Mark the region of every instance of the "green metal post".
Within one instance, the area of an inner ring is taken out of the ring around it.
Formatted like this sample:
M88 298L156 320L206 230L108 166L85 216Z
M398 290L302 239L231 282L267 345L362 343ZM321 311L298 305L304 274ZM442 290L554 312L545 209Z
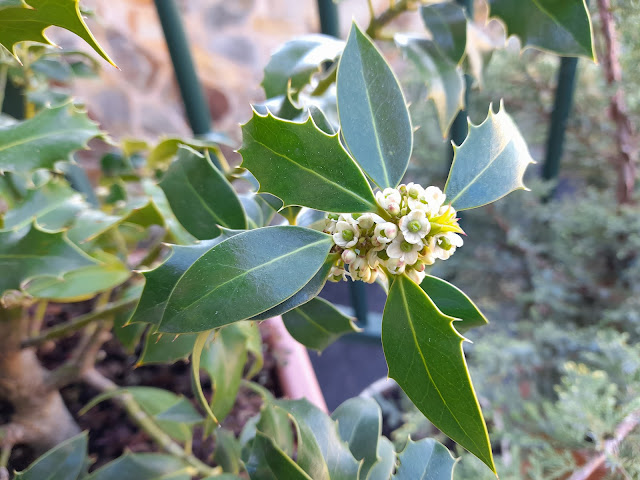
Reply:
M548 136L546 156L542 171L542 177L546 180L557 178L560 170L560 163L563 151L564 142L567 122L571 111L575 87L578 58L569 57L562 57L557 77L557 83L554 106L552 113Z
M5 113L17 119L24 119L25 115L25 104L24 93L22 89L17 87L8 79L6 83L2 108L2 113Z
M334 0L317 0L321 29L321 33L339 38L340 36L338 9Z
M197 75L182 22L180 12L174 0L155 0L156 9L161 23L166 41L173 64L176 77L185 108L186 114L192 130L195 135L206 135L212 131L212 122L207 102Z

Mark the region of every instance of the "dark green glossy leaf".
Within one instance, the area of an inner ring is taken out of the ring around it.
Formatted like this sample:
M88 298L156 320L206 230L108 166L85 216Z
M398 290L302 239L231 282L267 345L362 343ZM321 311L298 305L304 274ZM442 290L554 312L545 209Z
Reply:
M15 473L15 480L76 480L81 473L86 459L88 443L87 433L84 432L62 443L53 449L50 450L33 462L25 471Z
M267 227L238 234L212 247L211 240L199 246L175 248L168 262L154 270L145 274L150 285L146 287L132 321L145 321L156 324L161 332L185 333L203 331L252 317L282 302L304 287L321 267L332 244L331 238L325 234L298 227Z
M330 254L325 261L320 269L308 283L291 297L280 304L264 312L253 317L252 320L262 320L281 315L293 309L310 301L318 295L326 283L331 266L338 260L338 254Z
M398 455L399 464L396 472L391 479L396 480L453 480L453 471L456 461L446 447L432 439L423 439L414 443L410 438L405 447Z
M316 106L313 105L309 107L308 112L309 116L311 116L316 126L329 135L334 135L337 131L328 119L324 112Z
M146 337L143 351L138 361L138 365L152 364L156 363L165 364L170 364L180 360L187 359L192 352L196 338L196 334L182 334L177 336L170 334L159 334L149 333Z
M379 437L377 453L378 461L372 466L365 480L389 480L396 467L396 453L393 445L385 436Z
M82 480L191 480L190 469L176 457L167 454L149 453L125 453L124 455L109 463L91 474Z
M462 6L451 2L445 2L428 5L424 5L420 7L420 12L424 23L426 27L431 33L433 42L437 45L438 49L444 53L450 60L456 64L460 63L465 53L467 30L467 20Z
M382 55L371 41L354 23L349 36L346 47L339 64L337 76L337 102L342 134L350 152L371 179L381 188L394 187L399 184L407 168L412 151L413 133L405 99L397 79Z
M378 444L382 429L382 413L376 401L370 398L355 397L344 402L332 413L331 418L338 423L339 435L349 446L351 452L357 461L363 461L360 469L359 478L366 479L368 474L372 467L378 460Z
M85 112L79 112L71 103L57 107L43 110L34 117L28 120L0 128L0 172L6 171L15 172L28 172L38 168L53 169L56 162L68 159L71 153L86 147L88 140L101 134L95 123L90 120Z
M295 450L295 440L291 423L287 411L273 404L274 398L266 398L257 423L255 428L273 440L278 447L288 456L292 456Z
M445 138L458 112L464 108L464 100L465 82L463 73L461 68L444 54L433 41L417 36L397 34L395 38L396 43L402 50L406 56L416 67L421 79L427 87L427 98L433 101L442 133Z
M455 322L453 325L458 332L463 333L472 328L488 324L486 317L480 312L478 308L466 294L453 285L439 278L427 275L424 279L420 286L428 295L442 313L460 320Z
M313 479L342 480L358 480L359 464L338 434L336 423L331 420L329 416L305 400L281 400L276 402L276 405L286 410L294 421L298 434L297 464Z
M521 40L524 47L532 47L566 56L583 56L595 60L595 55L590 17L584 0L517 0L489 0L491 15L500 18L505 24L508 35L517 35Z
M243 126L243 147L239 150L243 158L243 166L250 170L260 183L261 190L271 193L282 199L285 205L306 206L320 210L335 212L355 212L376 211L375 199L368 183L361 171L341 145L338 135L329 136L318 128L310 118L304 123L296 123L276 118L270 114L262 116L255 112L252 119Z
M89 257L71 243L62 232L55 233L45 232L34 225L13 231L0 232L0 283L0 297L5 290L12 289L19 290L23 284L34 277L43 276L58 277L69 271L98 264L95 260Z
M245 194L239 195L240 200L246 213L248 226L251 229L263 227L269 225L276 213L278 209L282 207L282 202L275 196L265 193L256 194L253 191ZM271 199L275 199L279 205L276 210L271 202Z
M180 146L177 158L171 165L159 185L163 190L176 217L188 232L200 240L214 238L220 234L220 226L235 229L247 229L247 224L244 211L241 203L232 187L221 172L214 166L208 158L185 146Z
M79 0L28 0L28 5L32 8L23 8L24 4L14 8L4 8L0 17L0 44L16 56L16 44L25 41L39 42L46 44L52 44L46 36L43 31L53 25L69 30L80 37L100 55L105 60L115 66L113 62L97 42L89 30L83 19L79 6ZM8 6L16 2L9 0Z
M24 286L24 290L35 298L59 302L75 302L87 300L94 297L98 293L117 287L131 277L130 269L115 256L100 252L94 256L101 263L75 269L57 277L35 277Z
M242 468L241 453L241 446L234 434L230 431L223 428L219 428L215 430L215 447L213 455L213 462L223 468L224 471L235 475L239 474Z
M286 43L274 53L264 71L264 78L262 84L267 98L272 98L281 95L285 97L288 93L288 88L296 92L309 83L313 74L319 72L323 62L335 60L344 47L345 43L330 36L314 34L296 38Z
M23 0L0 0L0 10L7 8L16 7L27 8L27 3Z
M437 428L475 455L495 472L489 437L479 404L470 379L462 347L463 338L453 327L454 318L443 314L421 288L405 276L399 276L392 284L384 311L382 329L382 342L389 369L389 377L394 378L415 405Z
M481 124L477 126L469 124L469 132L464 142L459 146L454 146L454 160L445 187L448 202L458 210L474 208L491 203L518 189L526 189L523 182L523 176L528 165L534 163L524 139L513 121L501 104L499 112L495 114L490 106L488 118Z
M133 312L134 306L117 314L113 318L113 327L112 331L128 355L134 355L142 337L147 329L147 325L143 324L137 324L125 325ZM127 300L137 298L141 295L143 285L138 283L125 287L121 300Z
M251 480L279 480L283 479L292 480L311 480L313 479L276 445L273 440L261 432L257 432L255 438L252 443L252 452L246 467Z
M173 214L168 201L163 191L159 186L149 179L143 179L141 184L146 195L150 197L155 207L161 215L164 220L164 225L167 229L169 234L169 241L183 245L192 245L196 239L184 229Z
M345 315L330 303L322 298L317 297L283 314L283 320L287 329L294 339L307 347L321 352L344 334L358 332L358 328L353 322L353 318Z

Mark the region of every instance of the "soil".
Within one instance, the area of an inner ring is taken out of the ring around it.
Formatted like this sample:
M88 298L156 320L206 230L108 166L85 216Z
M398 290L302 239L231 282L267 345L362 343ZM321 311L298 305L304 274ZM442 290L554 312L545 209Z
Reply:
M140 452L155 452L160 451L146 434L138 429L116 403L108 400L101 403L82 416L77 413L99 392L83 383L77 383L64 388L61 392L67 406L76 419L81 429L89 431L89 454L95 462L92 471L122 455L125 451ZM120 386L149 386L166 389L189 398L196 406L191 388L190 365L184 360L171 365L153 365L134 368L139 352L129 355L115 337L103 346L97 369L104 375ZM258 413L262 404L260 396L250 390L241 388L233 410L223 422L222 426L238 435L249 418ZM65 361L79 338L75 335L42 346L38 353L42 363L47 369L54 369ZM252 379L266 388L277 396L282 396L277 380L275 356L264 346L264 368ZM45 322L46 328L88 311L91 304L49 305ZM18 445L13 449L9 464L9 470L24 470L34 459L34 454L28 446ZM192 452L205 462L212 455L214 447L213 438L203 439L196 429ZM11 405L0 403L0 424L8 422L11 412ZM210 379L204 374L201 379L205 393L210 390Z

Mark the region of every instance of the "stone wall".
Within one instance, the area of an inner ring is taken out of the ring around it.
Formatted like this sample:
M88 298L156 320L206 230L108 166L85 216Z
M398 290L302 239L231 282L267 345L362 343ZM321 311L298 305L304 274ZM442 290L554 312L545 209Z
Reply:
M262 71L272 53L279 45L295 36L318 31L319 25L316 0L184 0L179 3L199 75L206 92L215 127L238 141L240 136L238 125L250 117L250 103L264 98L260 86ZM104 62L100 80L82 80L76 86L76 96L86 103L92 115L115 139L132 136L152 139L164 134L189 134L165 42L152 0L86 0L81 3L95 13L87 21L98 39L122 70L116 70ZM364 26L369 21L366 0L343 0L339 5L342 34L346 37L352 17ZM67 34L56 38L60 44L81 47L80 42ZM379 0L373 3L381 10L388 4L388 0Z

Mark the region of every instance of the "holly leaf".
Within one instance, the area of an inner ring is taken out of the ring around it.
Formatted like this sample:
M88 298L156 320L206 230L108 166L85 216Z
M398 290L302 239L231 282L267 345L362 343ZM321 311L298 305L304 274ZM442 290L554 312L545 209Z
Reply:
M270 437L259 431L258 431L252 443L251 456L246 464L246 468L251 480L276 480L280 479L297 480L311 480L313 479L287 455Z
M339 56L344 47L344 42L330 36L315 34L300 37L287 42L280 47L272 56L264 71L264 78L262 84L267 98L273 98L281 95L286 97L290 90L297 92L310 83L312 76L320 71L323 63L327 61L333 61Z
M17 7L20 8L29 8L25 0L0 0L0 10L7 8Z
M345 334L361 331L353 322L353 318L346 316L331 304L322 298L317 297L283 314L283 321L287 329L294 339L308 348L321 351Z
M174 456L166 454L150 453L132 453L128 452L100 468L82 480L111 480L115 479L124 480L191 480L191 476L190 471L187 467L181 460Z
M158 334L150 332L146 335L143 351L136 365L161 364L172 364L179 360L186 360L193 350L197 335L193 334L172 335Z
M396 467L396 452L392 443L386 437L381 436L378 441L378 445L377 454L378 460L372 467L366 477L366 480L389 480Z
M494 114L491 106L486 120L478 126L469 123L469 133L463 143L459 146L454 145L454 158L445 187L448 202L457 210L476 208L494 202L515 190L524 189L523 176L528 165L535 162L531 156L525 141L512 119L506 112L501 101L499 112Z
M192 247L174 247L174 252L167 262L155 270L146 273L147 283L132 321L148 321L156 325L160 332L184 333L204 331L249 318L282 302L300 290L320 269L332 245L329 235L298 227L266 227L240 233L217 244L211 241Z
M63 232L52 233L41 230L35 225L21 229L4 232L0 232L0 276L0 295L10 289L19 290L30 279L41 276L59 277L65 273L75 269L95 265L97 262L85 254L68 240Z
M234 229L247 229L247 222L242 205L233 188L222 173L216 168L208 157L202 155L188 147L180 146L177 159L172 163L159 185L163 189L171 207L178 220L190 234L199 239L209 239L218 236L221 231L219 227Z
M428 39L413 35L397 34L394 38L397 45L417 69L420 77L427 87L427 98L432 100L435 107L439 124L444 137L446 137L453 121L460 110L464 109L464 94L466 86L462 69L445 54L440 49L436 43Z
M31 119L6 126L0 128L0 172L29 172L38 168L53 169L56 162L68 159L73 152L86 147L89 140L101 134L96 124L90 120L86 113L76 109L71 103L51 108L44 109ZM7 12L3 10L2 19Z
M463 333L472 328L488 324L488 321L471 299L462 291L448 282L439 278L433 276L427 275L422 282L420 286L436 305L439 310L446 315L460 319L454 325L458 332Z
M390 289L383 316L382 329L382 343L389 370L389 376L395 380L420 411L441 431L480 459L495 473L495 468L486 425L468 371L462 347L463 338L453 327L454 318L443 314L425 292L405 275L396 278Z
M98 293L114 288L129 279L131 275L130 269L115 256L102 252L97 252L95 256L101 263L72 270L59 277L36 277L26 283L23 290L35 298L59 302L75 302L87 300L94 297Z
M340 60L337 73L337 103L342 135L349 150L358 163L372 180L381 188L394 187L399 184L408 166L413 144L413 135L411 123L405 99L397 79L381 53L367 36L353 23L344 52Z
M292 205L303 206L330 212L364 212L377 210L374 195L365 177L341 144L337 134L329 135L318 128L310 116L304 123L297 123L277 118L270 114L263 116L254 111L252 119L243 126L243 146L239 151L243 158L242 166L250 170L260 183L260 191L266 191L282 199L284 206Z
M337 422L339 435L348 444L349 448L355 459L362 462L359 474L360 479L366 479L370 470L378 460L378 445L382 429L382 414L379 406L376 401L370 398L355 397L344 402L332 413L331 418Z
M76 480L81 474L87 457L88 439L87 432L82 433L67 440L47 452L36 460L25 470L21 472L16 472L15 476L15 480L54 480L60 478L71 480Z
M84 40L90 46L104 59L112 65L116 65L98 43L83 20L79 5L79 0L28 0L28 8L24 8L24 2L12 8L6 8L12 4L17 4L16 0L3 0L4 8L0 5L2 9L2 16L0 16L0 44L10 51L17 59L16 44L25 41L30 41L53 45L45 34L45 30L51 26L57 26L72 32Z
M491 16L497 17L504 22L508 35L515 35L519 37L524 48L531 47L552 52L564 56L581 56L595 60L592 26L588 9L584 0L565 0L561 1L551 0L489 0Z
M449 2L444 2L431 5L421 5L420 12L423 22L432 35L432 39L435 44L450 60L456 64L460 63L465 53L466 46L467 22L463 7L457 4Z
M448 479L453 480L453 471L456 461L446 447L432 439L427 438L414 442L409 438L405 447L398 455L399 464L395 473L390 480L441 480Z

